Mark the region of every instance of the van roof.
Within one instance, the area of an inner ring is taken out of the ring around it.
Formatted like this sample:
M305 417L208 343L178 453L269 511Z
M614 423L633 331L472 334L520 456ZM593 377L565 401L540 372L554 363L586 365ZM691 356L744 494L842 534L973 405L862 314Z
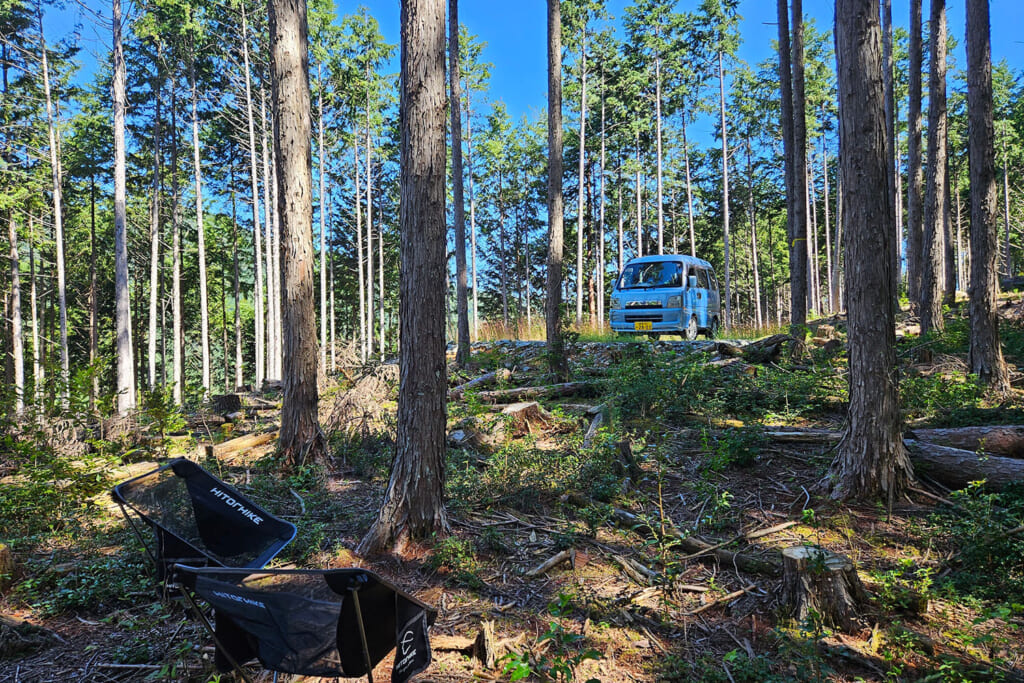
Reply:
M698 265L709 268L712 268L711 264L705 260L687 255L672 254L657 255L645 256L628 260L626 266L636 263L645 263L671 261L682 263L689 265Z

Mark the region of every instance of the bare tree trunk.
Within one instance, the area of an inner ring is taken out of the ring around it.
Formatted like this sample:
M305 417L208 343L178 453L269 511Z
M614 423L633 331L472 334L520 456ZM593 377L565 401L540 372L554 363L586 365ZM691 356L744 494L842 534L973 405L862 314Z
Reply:
M385 334L386 330L384 310L385 293L384 280L384 254L385 250L384 235L384 223L382 219L378 220L379 227L378 239L377 243L378 263L377 273L378 275L378 289L379 293L378 302L378 317L379 321L378 334L378 343L379 359L383 362L385 351ZM383 212L380 203L381 194L378 194L378 215L383 217Z
M366 197L366 229L367 277L367 328L368 354L372 356L374 352L374 265L372 207L372 177L370 99L369 93L370 73L369 61L366 63L366 79L367 87L366 91L365 132L365 165Z
M470 355L470 342L468 300L468 285L466 255L466 241L463 180L461 113L461 82L459 58L459 35L458 0L448 0L449 25L448 60L448 75L450 92L449 101L451 129L452 182L453 186L453 214L455 239L457 322L457 341L456 362L459 367L465 367Z
M30 312L32 323L31 337L33 350L33 398L37 407L41 406L43 385L45 378L40 342L39 321L37 299L37 285L35 269L35 235L34 218L30 213L29 222ZM90 365L95 362L94 350L93 346L95 325L95 225L94 220L91 226L91 254L90 273L91 277L90 298ZM95 408L95 396L98 392L95 379L90 396L90 411Z
M38 16L41 46L43 82L46 106L54 217L54 230L59 317L62 388L61 392L62 398L66 401L68 397L69 367L67 319L66 278L64 243L61 167L59 156L59 146L48 69L48 56L45 40L43 36L42 14L41 5ZM114 31L119 32L121 27L117 26Z
M636 226L636 257L640 257L644 256L643 243L642 212L641 164L639 132L637 131L635 145L635 157L636 165L635 178Z
M624 218L622 198L621 165L621 158L618 168L618 182L616 182L618 199L618 226L617 235L618 239L617 244L617 270L620 274L624 266Z
M723 54L721 49L718 54L718 68L720 96L720 117L722 142L723 222L724 278L725 291L724 296L725 305L723 326L727 328L732 325L731 300L730 224L727 130L725 102L725 94L723 60ZM799 4L800 0L795 0L795 4Z
M803 73L802 30L798 31L796 25L802 26L802 15L797 10L802 8L799 0L793 5L794 31L792 50L790 45L789 14L786 0L778 0L777 7L779 38L781 102L781 116L786 164L787 192L787 217L790 270L790 323L795 332L806 324L807 296L807 264L805 255L806 227L806 193L804 165L805 155L803 105L804 101L802 77ZM800 77L799 92L796 83L798 73Z
M687 124L686 119L688 115L684 112L682 120L682 142L685 166L686 190L687 195L688 217L689 236L691 256L696 257L695 244L695 233L691 173L689 149L686 136Z
M598 239L597 287L598 291L598 325L600 329L604 329L605 311L605 278L606 274L605 253L605 230L606 208L605 183L606 161L606 118L604 72L602 67L601 76L601 138L600 161L600 187Z
M838 310L836 293L837 281L833 268L830 214L830 201L828 167L828 154L824 131L822 137L822 157L823 191L824 222L826 245L826 261L829 313L834 313Z
M758 265L757 229L756 224L756 213L753 192L754 186L750 139L746 139L749 215L751 234L750 240L751 258L751 266L753 278L755 317L755 324L758 329L762 328L763 322L761 305L761 288Z
M294 470L308 463L319 463L326 455L326 441L318 423L317 412L318 401L316 331L313 291L312 202L310 95L308 73L306 0L269 0L269 13L275 158L282 171L278 174L278 207L283 248L281 273L285 281L282 290L288 299L283 307L283 396L279 450L285 468Z
M447 393L445 365L444 303L445 281L445 193L444 0L407 0L402 3L401 104L401 198L400 209L401 261L400 308L400 383L398 405L397 450L387 491L376 521L356 550L362 555L388 548L399 550L412 540L447 534L449 527L443 499L444 491L445 416Z
M896 171L896 135L895 116L893 34L891 0L881 0L881 24L883 47L883 76L885 119L888 145L887 189L892 199L894 209L899 201L896 191L895 175ZM899 305L900 241L900 231L897 225L894 231L895 247L892 253L893 259L892 273L896 280L896 285L893 289L893 305L898 309Z
M471 258L471 272L473 299L473 338L479 338L479 314L477 268L477 242L475 212L472 130L472 110L470 104L471 89L467 80L466 96L467 122L466 140L467 144L467 156L466 160L467 166L469 185L470 224Z
M266 365L265 379L280 379L280 375L276 371L276 359L279 354L277 348L278 341L276 316L277 308L275 301L275 283L279 274L275 272L273 252L273 228L276 211L271 196L274 183L270 159L270 147L267 128L266 93L265 88L261 82L260 92L261 106L261 145L263 172L263 189L265 252L264 256L267 276L266 289L267 294Z
M114 217L115 239L115 314L117 369L116 380L118 413L123 416L135 407L135 393L132 342L126 223L126 163L125 140L126 73L121 36L121 0L113 0L112 12L113 20L113 67L112 94L114 114ZM62 348L62 367L66 373L67 364L66 349L66 310L61 302ZM60 212L54 218L60 226ZM62 235L58 233L58 254ZM59 193L59 181L55 185Z
M584 275L584 223L585 201L584 184L586 151L585 146L586 117L587 113L587 66L586 55L587 35L586 18L584 22L580 55L581 59L581 73L580 77L581 95L581 106L579 126L579 144L577 210L576 306L575 322L578 327L582 323L583 307Z
M562 133L561 32L560 0L547 0L548 118L548 192L547 197L549 226L548 241L546 320L546 332L550 369L558 378L565 378L569 372L561 332L561 293L563 258L563 205L562 182L563 165Z
M1008 174L1008 163L1006 141L1006 134L1001 137L1001 142L1003 162L1002 166L1003 186L1003 213L1005 233L1005 246L1004 265L1007 278L1014 275L1011 250L1010 231L1010 214L1009 197Z
M920 313L922 332L945 329L942 313L943 275L943 242L948 220L946 212L946 165L947 143L946 100L946 25L945 0L931 0L928 147L928 167L924 213L923 260Z
M244 384L243 359L243 334L240 311L241 297L240 269L238 249L238 226L235 193L235 172L234 159L232 159L230 170L231 174L232 230L233 290L234 306L235 350L234 366L235 370L234 389L236 390ZM225 343L225 358L229 352Z
M663 164L662 141L661 82L661 57L659 53L655 60L655 91L656 134L657 176L656 184L657 200L658 240L658 255L664 254L664 229L665 231L663 200Z
M991 78L991 56L989 6L987 0L967 0L966 13L970 186L971 212L971 275L969 283L969 303L971 330L969 368L984 384L1001 393L1009 388L1008 372L1002 356L999 335L999 318L996 311L998 288L998 226L995 172L994 131L994 109Z
M911 0L910 9L908 82L909 86L908 117L908 183L907 232L908 295L912 309L920 314L924 228L923 218L924 206L923 197L922 144L922 85L921 80L923 56L922 41L922 0Z
M18 242L17 227L13 211L8 210L10 286L11 287L10 300L11 338L11 353L13 364L14 413L20 417L24 411L24 395L25 389L24 366L24 349L21 304L20 265Z
M944 283L942 300L944 305L952 306L955 302L957 281L956 280L956 254L951 213L950 157L947 149L947 154L941 170L945 176L945 189L942 199L944 207L945 220L944 241L944 257L943 261L944 273Z
M177 88L173 81L171 87L171 168L172 190L172 326L173 352L173 386L172 393L175 404L182 405L184 386L183 305L181 286L181 247L179 175L178 170L178 138L176 124L177 102L176 96Z
M895 216L889 193L879 193L877 188L886 187L888 161L881 60L878 0L836 0L836 49L838 68L840 135L840 159L843 188L843 219L848 223L845 240L847 264L845 284L848 296L850 391L847 429L832 467L833 495L838 498L883 499L890 505L912 478L912 470L902 439L898 400L893 307L885 303L891 301Z
M507 269L508 256L506 248L506 209L503 189L503 173L500 167L497 171L499 214L498 239L499 240L500 266L499 270L501 293L503 324L506 328L509 324L508 289L508 278Z
M254 116L251 87L251 73L249 53L249 43L247 25L246 2L240 3L242 14L242 44L245 74L244 75L249 148L252 224L254 244L254 308L255 360L254 379L257 390L262 386L265 378L266 356L265 346L266 332L266 322L263 289L263 261L261 239L261 224L259 218L259 199L258 168Z
M327 152L324 141L324 127L322 63L318 62L317 69L318 93L318 140L319 166L319 185L320 253L320 371L326 375L327 367L328 332L327 325L327 288L326 205L326 182L325 178Z
M359 300L359 336L362 361L366 361L369 354L366 303L366 286L364 274L363 237L362 225L361 196L358 143L353 139L353 148L354 200L353 205L356 221L356 241Z
M157 348L160 264L160 203L162 194L161 171L161 109L162 77L158 75L158 82L155 88L153 135L153 145L154 149L152 193L150 211L150 275L148 343L148 377L150 391L157 387ZM158 54L158 60L162 58Z
M198 98L195 71L195 57L189 63L189 77L191 96L192 120L193 156L195 190L199 280L201 339L202 371L202 383L204 394L208 395L211 387L211 361L209 331L209 314L206 261L204 220L202 190L201 152L200 147L198 113Z

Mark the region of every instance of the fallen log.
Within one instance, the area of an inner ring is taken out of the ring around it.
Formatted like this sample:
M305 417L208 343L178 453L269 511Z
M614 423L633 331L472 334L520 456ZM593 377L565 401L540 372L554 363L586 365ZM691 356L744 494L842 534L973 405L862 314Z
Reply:
M482 375L449 390L449 399L454 400L460 399L467 390L474 390L494 384L503 381L508 381L512 376L512 372L504 368L499 368L498 370Z
M217 444L207 444L205 447L207 457L215 458L263 445L271 442L278 438L278 431L276 428L271 431L246 435Z
M569 562L571 567L575 565L575 558L576 554L575 549L571 549L561 551L533 569L526 572L524 576L532 577L544 574L551 569L563 562Z
M777 334L756 341L743 347L742 352L743 358L750 363L764 364L778 360L781 356L784 344L795 344L797 340L793 337L787 334Z
M981 454L971 451L933 444L928 442L905 438L904 442L916 469L948 487L956 489L963 488L973 481L985 480L988 488L998 490L1010 484L1024 480L1024 460Z
M478 393L477 397L482 401L490 403L513 401L519 401L524 399L543 398L548 398L580 394L592 389L592 384L588 382L570 382L560 384L517 388L504 390L483 391Z
M943 446L974 451L982 450L987 453L1017 458L1024 458L1024 426L1016 425L999 425L995 426L975 426L941 429L914 429L906 434L912 438Z
M603 413L598 413L593 419L583 439L582 446L584 449L589 448L593 445L594 439L597 437L598 431L603 422Z

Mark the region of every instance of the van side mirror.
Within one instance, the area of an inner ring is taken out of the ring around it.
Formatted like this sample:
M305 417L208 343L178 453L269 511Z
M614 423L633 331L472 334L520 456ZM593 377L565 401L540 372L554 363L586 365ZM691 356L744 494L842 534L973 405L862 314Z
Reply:
M688 276L688 287L692 288L696 288L697 286L697 276L695 275L692 275Z

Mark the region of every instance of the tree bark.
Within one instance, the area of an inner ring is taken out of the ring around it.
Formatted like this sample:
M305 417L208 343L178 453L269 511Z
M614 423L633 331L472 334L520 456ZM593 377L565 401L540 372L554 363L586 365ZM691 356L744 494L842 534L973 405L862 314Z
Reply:
M172 341L173 348L172 393L174 404L182 406L184 386L183 307L181 284L181 245L179 176L178 169L178 137L176 123L177 100L176 95L176 85L172 80L170 105L171 111L171 164L172 194L171 200L172 244Z
M887 157L887 188L894 210L894 220L898 212L895 209L900 199L896 194L896 143L894 80L893 33L891 0L882 0L881 13L883 48L883 79L885 99L885 121L887 138L889 142ZM901 244L898 224L894 224L894 248L892 252L893 263L892 272L897 284L893 289L893 306L899 308L899 276L901 264L900 258Z
M868 603L868 597L851 560L817 546L796 546L783 549L783 580L781 602L792 617L798 622L814 620L850 633L857 631L861 626L858 613L864 610Z
M320 372L326 375L327 371L328 328L327 299L327 251L326 228L326 162L327 152L324 139L324 124L322 63L318 63L317 73L318 91L317 103L318 109L319 196L319 212L320 266L319 270L320 290Z
M724 275L724 312L723 326L727 328L732 324L731 301L730 227L728 156L727 130L723 58L723 52L719 49L718 56L718 69L720 97L720 119L722 143L723 223ZM801 0L794 0L794 7L798 6Z
M13 211L8 210L10 287L11 287L9 313L11 321L11 354L13 366L14 413L20 417L24 411L24 393L25 389L24 368L24 351L21 304L20 267L18 244L17 226Z
M781 100L781 114L786 172L786 185L787 231L790 268L790 322L793 335L802 333L795 329L806 325L807 295L807 264L805 254L806 226L806 192L805 171L801 170L805 164L805 144L798 144L798 132L800 141L804 139L802 30L800 34L799 55L795 54L797 50L797 35L795 21L792 50L790 43L788 0L777 0L779 40ZM796 78L798 60L800 80L798 96ZM792 10L797 17L797 6Z
M195 71L195 56L193 55L189 65L189 81L191 94L193 157L196 209L196 217L199 281L200 306L202 381L204 395L209 395L211 384L211 363L209 325L209 307L207 279L204 220L202 184L201 155L198 114L198 96Z
M155 89L153 133L153 170L152 193L150 209L150 271L148 355L148 377L150 391L157 388L157 345L158 321L160 265L160 204L162 195L161 172L161 100L163 79L161 66L157 65L159 72Z
M259 193L257 155L253 105L252 101L248 30L245 2L240 3L242 14L242 46L243 50L246 109L248 133L251 191L251 205L254 248L254 328L255 339L254 377L256 389L262 387L265 376L266 358L265 348L266 328L263 287L263 264L261 238L261 224L259 218Z
M836 48L838 71L841 170L847 266L845 276L849 331L850 392L847 429L832 468L835 498L867 499L880 497L890 504L912 478L912 469L902 442L897 382L893 307L884 302L892 301L892 260L894 217L890 194L877 192L886 185L888 143L885 126L878 0L836 0Z
M113 66L112 95L114 115L114 220L115 242L115 314L117 370L116 374L117 404L118 413L124 416L135 407L135 393L129 284L126 212L126 163L125 140L126 72L121 35L121 0L113 0L112 12L113 22ZM66 367L66 344L62 344L62 368ZM61 308L62 329L66 322L66 311Z
M971 249L969 291L969 310L971 334L968 363L971 371L986 385L1002 394L1009 388L1009 377L1000 346L999 319L996 309L998 292L998 229L994 142L994 109L991 76L991 55L988 0L968 0L966 8L967 52L970 194L971 213L970 230Z
M992 489L1000 489L1024 480L1024 460L983 454L973 451L937 445L922 441L907 439L905 443L915 464L922 473L951 488L965 488L971 481L985 480L986 486Z
M466 367L470 353L470 340L468 306L468 289L464 200L461 117L461 85L459 55L459 35L458 0L448 0L449 24L449 40L448 73L450 93L449 101L451 126L453 202L453 215L455 239L457 322L457 343L456 362L459 367Z
M584 229L585 195L584 189L586 153L585 149L587 105L587 71L586 48L587 43L586 8L583 8L584 15L580 54L581 71L580 76L581 95L580 105L578 177L577 208L576 310L575 321L577 326L581 325L583 313L584 267Z
M922 140L922 85L921 80L923 56L922 41L922 0L911 0L910 9L908 82L909 88L908 115L908 175L907 238L908 294L912 310L920 312L921 291L923 232L923 204L922 189L923 185L921 144Z
M928 168L925 192L922 275L920 312L922 333L943 330L942 299L944 281L943 260L944 238L947 232L948 217L946 209L946 165L947 143L946 100L946 25L945 0L931 0L930 41L928 148Z
M40 8L39 17L42 69L49 141L49 152L53 198L55 253L59 318L61 369L62 384L61 393L63 399L67 401L69 388L69 364L66 285L66 270L65 265L61 166L59 156L59 141L57 133L48 69L48 55L42 27L42 14ZM117 104L115 91L115 127L116 129ZM120 27L115 25L115 31L120 32ZM116 131L115 133L115 156L116 152ZM115 51L115 67L117 57ZM115 183L117 171L115 167Z
M444 322L445 270L445 173L444 0L403 0L401 12L401 172L400 232L401 236L400 329L400 382L398 404L397 451L387 492L375 523L358 546L358 553L365 554L388 548L400 551L408 541L446 534L449 528L444 504L446 380Z
M681 131L685 170L686 188L687 197L689 238L691 256L696 257L695 242L695 231L691 174L689 148L686 135L687 125L687 112L683 112ZM778 0L783 3L787 0ZM619 265L621 270L621 262Z
M297 469L307 463L318 463L326 456L326 442L318 423L317 349L313 289L312 204L310 95L308 73L306 0L269 0L269 12L275 156L280 167L278 178L278 210L281 230L283 291L287 298L282 307L283 325L283 397L279 449L286 469Z
M561 294L563 259L563 205L562 182L563 165L562 152L562 112L561 55L561 17L559 0L547 0L548 132L548 188L547 197L549 228L548 235L547 292L545 315L548 353L550 370L558 377L565 378L569 372L561 331Z

